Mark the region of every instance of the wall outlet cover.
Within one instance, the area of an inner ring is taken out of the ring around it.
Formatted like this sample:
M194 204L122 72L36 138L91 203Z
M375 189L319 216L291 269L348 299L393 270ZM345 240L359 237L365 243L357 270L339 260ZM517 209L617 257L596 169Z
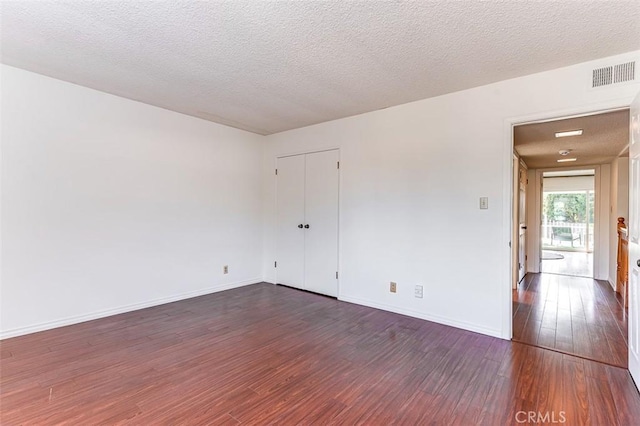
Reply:
M423 286L421 285L416 285L415 287L414 294L416 298L423 298Z

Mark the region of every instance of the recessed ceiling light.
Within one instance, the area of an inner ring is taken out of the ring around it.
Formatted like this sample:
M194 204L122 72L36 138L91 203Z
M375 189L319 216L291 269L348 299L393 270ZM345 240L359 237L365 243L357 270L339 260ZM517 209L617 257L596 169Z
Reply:
M572 162L577 160L577 158L567 158L565 159L560 159L556 161L560 163L563 162Z
M583 131L582 129L577 129L579 130L566 131L560 132L556 132L555 135L556 138L574 136L578 136L582 135Z

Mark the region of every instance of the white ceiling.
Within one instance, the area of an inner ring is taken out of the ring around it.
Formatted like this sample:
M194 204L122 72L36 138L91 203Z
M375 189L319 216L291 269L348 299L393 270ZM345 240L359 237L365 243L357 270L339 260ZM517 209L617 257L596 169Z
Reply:
M269 134L369 111L640 48L640 1L627 1L413 1L189 1L6 1L2 1L2 62L39 73L183 113L262 134Z

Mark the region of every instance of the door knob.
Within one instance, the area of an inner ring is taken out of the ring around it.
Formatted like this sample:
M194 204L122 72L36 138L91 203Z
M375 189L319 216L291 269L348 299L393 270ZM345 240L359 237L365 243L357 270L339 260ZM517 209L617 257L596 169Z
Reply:
M309 223L308 225L307 223L304 227L305 229L309 229L310 227ZM639 261L640 263L640 260Z
M640 259L638 259L637 262L637 266L640 267Z
M302 229L303 228L303 224L299 224L298 227L298 228Z

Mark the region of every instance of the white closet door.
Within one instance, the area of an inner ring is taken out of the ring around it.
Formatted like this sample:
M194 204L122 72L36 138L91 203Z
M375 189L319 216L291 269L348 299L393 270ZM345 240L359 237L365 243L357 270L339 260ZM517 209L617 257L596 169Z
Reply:
M277 263L276 276L277 283L304 289L304 249L305 229L302 227L304 223L305 173L305 155L277 158L277 216L276 259Z
M315 292L332 296L337 296L338 246L338 198L339 189L338 150L332 150L318 153L306 154L305 193L305 225L310 226L305 231L305 289Z

